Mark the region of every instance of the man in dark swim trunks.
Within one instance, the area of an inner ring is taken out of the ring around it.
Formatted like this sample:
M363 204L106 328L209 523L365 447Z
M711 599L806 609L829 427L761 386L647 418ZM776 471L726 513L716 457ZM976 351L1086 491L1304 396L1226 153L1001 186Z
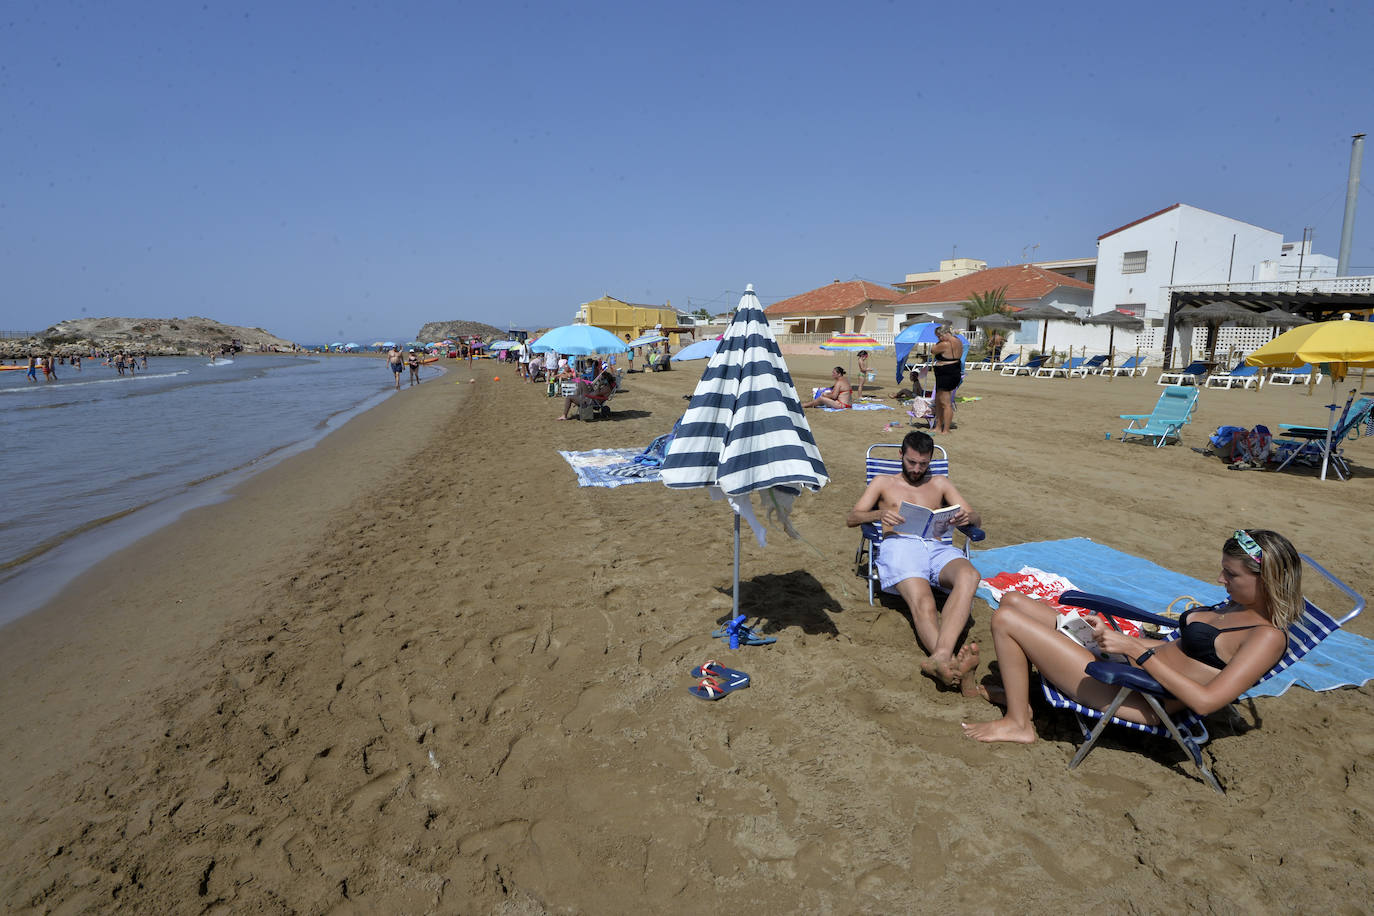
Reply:
M402 354L394 347L388 351L387 357L389 366L395 377L395 389L399 390L401 383L401 376L404 366Z

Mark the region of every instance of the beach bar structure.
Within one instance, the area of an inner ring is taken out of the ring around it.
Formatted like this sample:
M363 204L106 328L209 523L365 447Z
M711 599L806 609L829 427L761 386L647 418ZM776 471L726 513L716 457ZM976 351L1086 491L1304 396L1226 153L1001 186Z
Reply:
M599 299L581 304L577 312L574 323L592 325L605 329L622 339L633 339L649 332L657 332L667 337L671 346L676 348L692 340L696 328L692 325L684 323L678 312L668 303L662 306L624 302L608 295L604 295Z

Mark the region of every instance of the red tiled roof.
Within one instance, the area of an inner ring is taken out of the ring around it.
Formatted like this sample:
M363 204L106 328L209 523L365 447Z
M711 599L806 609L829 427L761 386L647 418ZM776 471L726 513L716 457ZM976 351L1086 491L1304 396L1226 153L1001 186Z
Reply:
M1091 290L1092 284L1032 265L1024 264L983 270L903 295L892 304L897 305L963 302L975 294L988 293L1005 287L1005 297L1008 302L1040 299L1059 286Z
M1097 238L1100 240L1173 210L1181 206L1180 202L1164 208L1160 210L1126 224L1101 235Z
M867 303L890 303L902 296L900 292L877 284L857 281L835 282L772 304L764 310L769 317L779 317L803 314L835 314L849 312Z

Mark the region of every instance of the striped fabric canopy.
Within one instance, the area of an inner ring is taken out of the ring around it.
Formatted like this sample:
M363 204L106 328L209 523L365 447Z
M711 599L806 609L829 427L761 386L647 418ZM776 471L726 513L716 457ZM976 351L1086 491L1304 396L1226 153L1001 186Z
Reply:
M882 349L883 345L871 336L855 333L839 333L833 335L820 345L821 349L828 350L851 351Z
M789 372L750 283L733 318L697 386L662 465L662 482L675 489L717 486L727 495L735 496L775 487L794 494L803 489L817 490L830 480L800 404Z

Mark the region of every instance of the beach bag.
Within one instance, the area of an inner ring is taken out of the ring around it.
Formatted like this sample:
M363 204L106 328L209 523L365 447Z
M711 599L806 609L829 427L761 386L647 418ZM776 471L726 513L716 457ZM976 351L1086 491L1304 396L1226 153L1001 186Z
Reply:
M1273 449L1273 442L1270 430L1265 425L1258 425L1252 429L1236 432L1232 438L1231 464L1243 464L1249 467L1259 467L1267 462Z
M1221 425L1209 438L1209 450L1229 463L1232 455L1235 433L1247 432L1244 427Z

